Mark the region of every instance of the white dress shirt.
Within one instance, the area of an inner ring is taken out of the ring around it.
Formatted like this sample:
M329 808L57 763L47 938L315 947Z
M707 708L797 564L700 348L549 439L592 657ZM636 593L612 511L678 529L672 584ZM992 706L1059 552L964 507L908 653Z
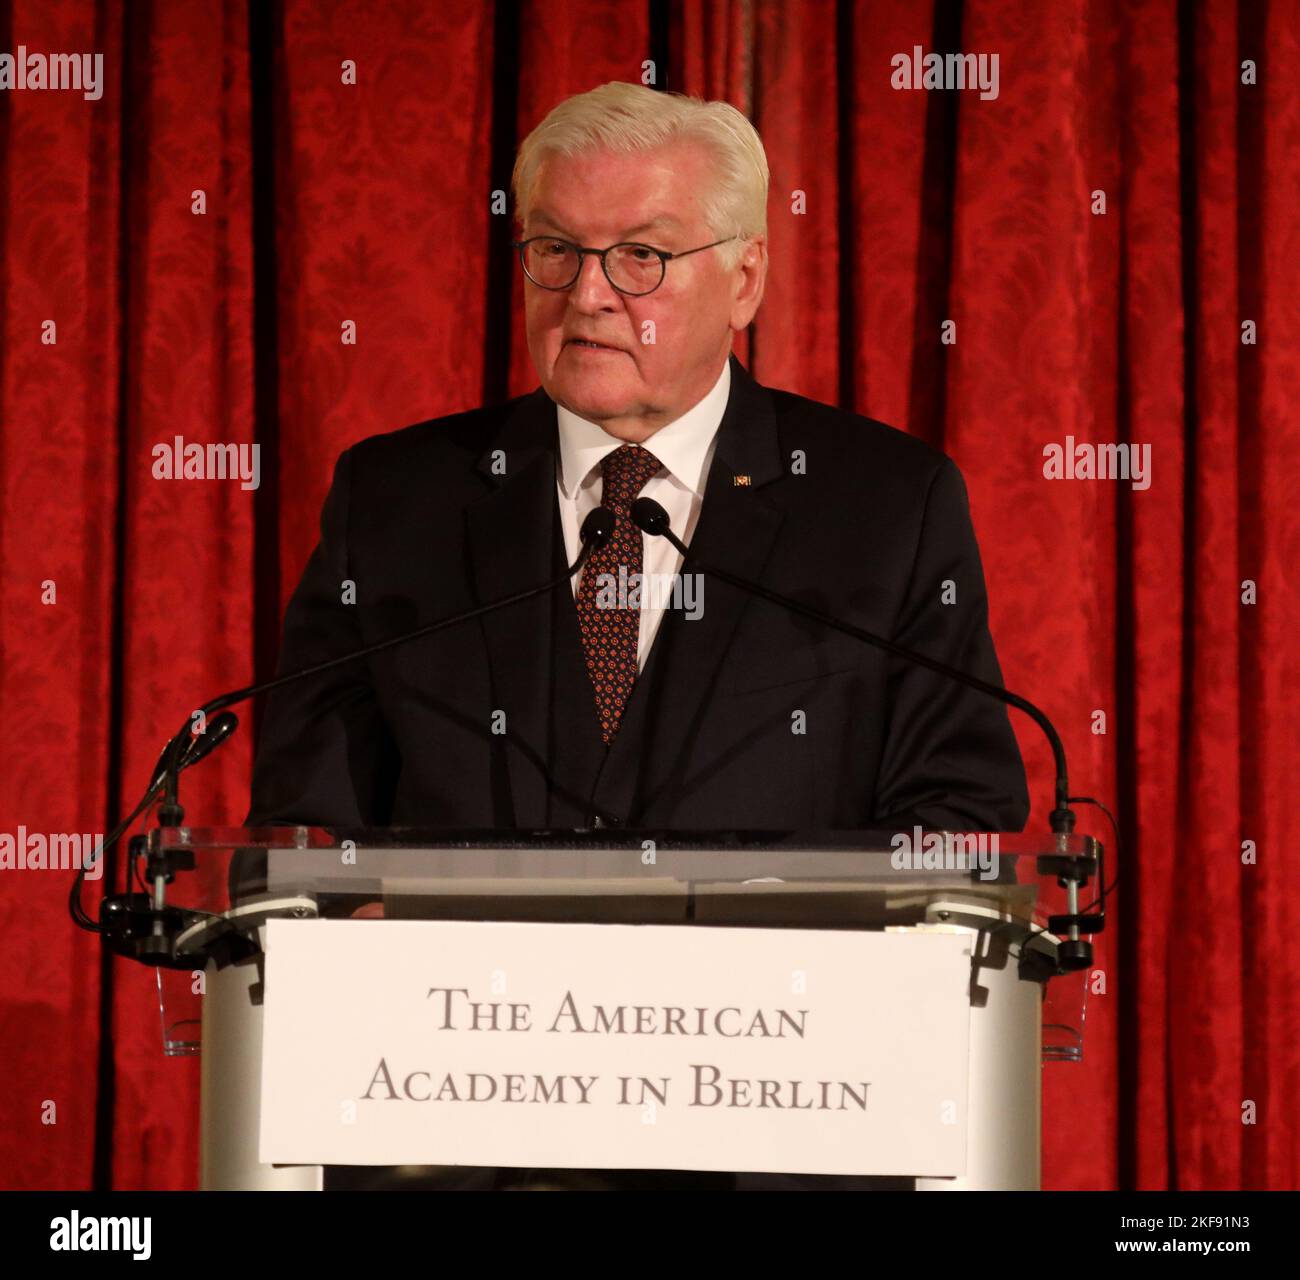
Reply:
M658 430L642 444L658 459L663 469L648 481L640 493L664 506L675 534L688 545L695 530L720 425L730 393L730 363L729 358L712 390L682 416ZM600 427L557 405L559 444L557 490L568 564L578 558L581 526L588 513L601 502L602 482L600 464L605 457L626 442L608 434ZM643 670L666 605L672 604L666 585L680 570L682 557L666 538L643 536L643 574L656 576L655 589L642 589L638 644L638 671ZM580 574L573 582L576 596Z

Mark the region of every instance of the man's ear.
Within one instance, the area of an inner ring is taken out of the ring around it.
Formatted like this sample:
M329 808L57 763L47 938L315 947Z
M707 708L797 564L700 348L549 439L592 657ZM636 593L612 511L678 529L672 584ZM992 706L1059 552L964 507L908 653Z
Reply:
M731 328L737 332L743 331L751 322L762 300L765 289L768 261L766 236L760 234L749 239L745 245L741 258L734 270L735 290L732 303L730 322Z

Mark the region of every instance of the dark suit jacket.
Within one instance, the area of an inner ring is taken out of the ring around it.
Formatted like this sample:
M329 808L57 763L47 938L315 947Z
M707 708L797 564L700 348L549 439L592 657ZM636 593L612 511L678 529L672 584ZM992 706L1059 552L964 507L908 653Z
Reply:
M644 732L613 743L605 771L603 808L629 826L668 828L911 828L1020 830L1029 814L1024 771L1003 705L706 578L701 619L666 613L651 654L656 678L642 688ZM757 383L733 356L731 390L692 547L701 558L997 683L1001 678L987 623L985 586L961 473L944 454L889 426ZM552 602L539 599L277 691L268 706L255 768L250 823L540 828L548 813ZM562 564L555 479L558 444L555 406L541 389L501 406L465 412L364 440L340 456L321 520L321 538L286 611L281 671L296 669L543 582ZM355 603L342 603L348 582L355 583ZM945 582L955 589L955 603L942 603ZM506 732L492 732L502 710Z

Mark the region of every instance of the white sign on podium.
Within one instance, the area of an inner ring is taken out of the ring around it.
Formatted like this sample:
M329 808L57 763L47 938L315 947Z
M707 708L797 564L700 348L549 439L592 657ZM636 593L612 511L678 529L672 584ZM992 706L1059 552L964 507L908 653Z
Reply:
M278 1164L459 1164L516 1167L627 1168L946 1177L965 1173L972 935L955 932L877 932L644 925L272 919L267 923L260 1161Z

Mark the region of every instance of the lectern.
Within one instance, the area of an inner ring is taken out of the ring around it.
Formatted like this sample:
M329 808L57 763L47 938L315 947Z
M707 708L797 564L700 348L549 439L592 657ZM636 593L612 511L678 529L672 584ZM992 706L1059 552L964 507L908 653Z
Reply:
M323 1164L372 1163L714 1169L900 1177L919 1190L1038 1188L1043 1061L1081 1059L1089 918L1078 908L1081 887L1104 882L1100 845L1089 836L907 832L768 832L338 830L292 827L253 830L159 828L137 847L155 891L118 906L119 949L152 932L135 956L158 966L165 1052L201 1054L201 1186L206 1189L321 1189Z

